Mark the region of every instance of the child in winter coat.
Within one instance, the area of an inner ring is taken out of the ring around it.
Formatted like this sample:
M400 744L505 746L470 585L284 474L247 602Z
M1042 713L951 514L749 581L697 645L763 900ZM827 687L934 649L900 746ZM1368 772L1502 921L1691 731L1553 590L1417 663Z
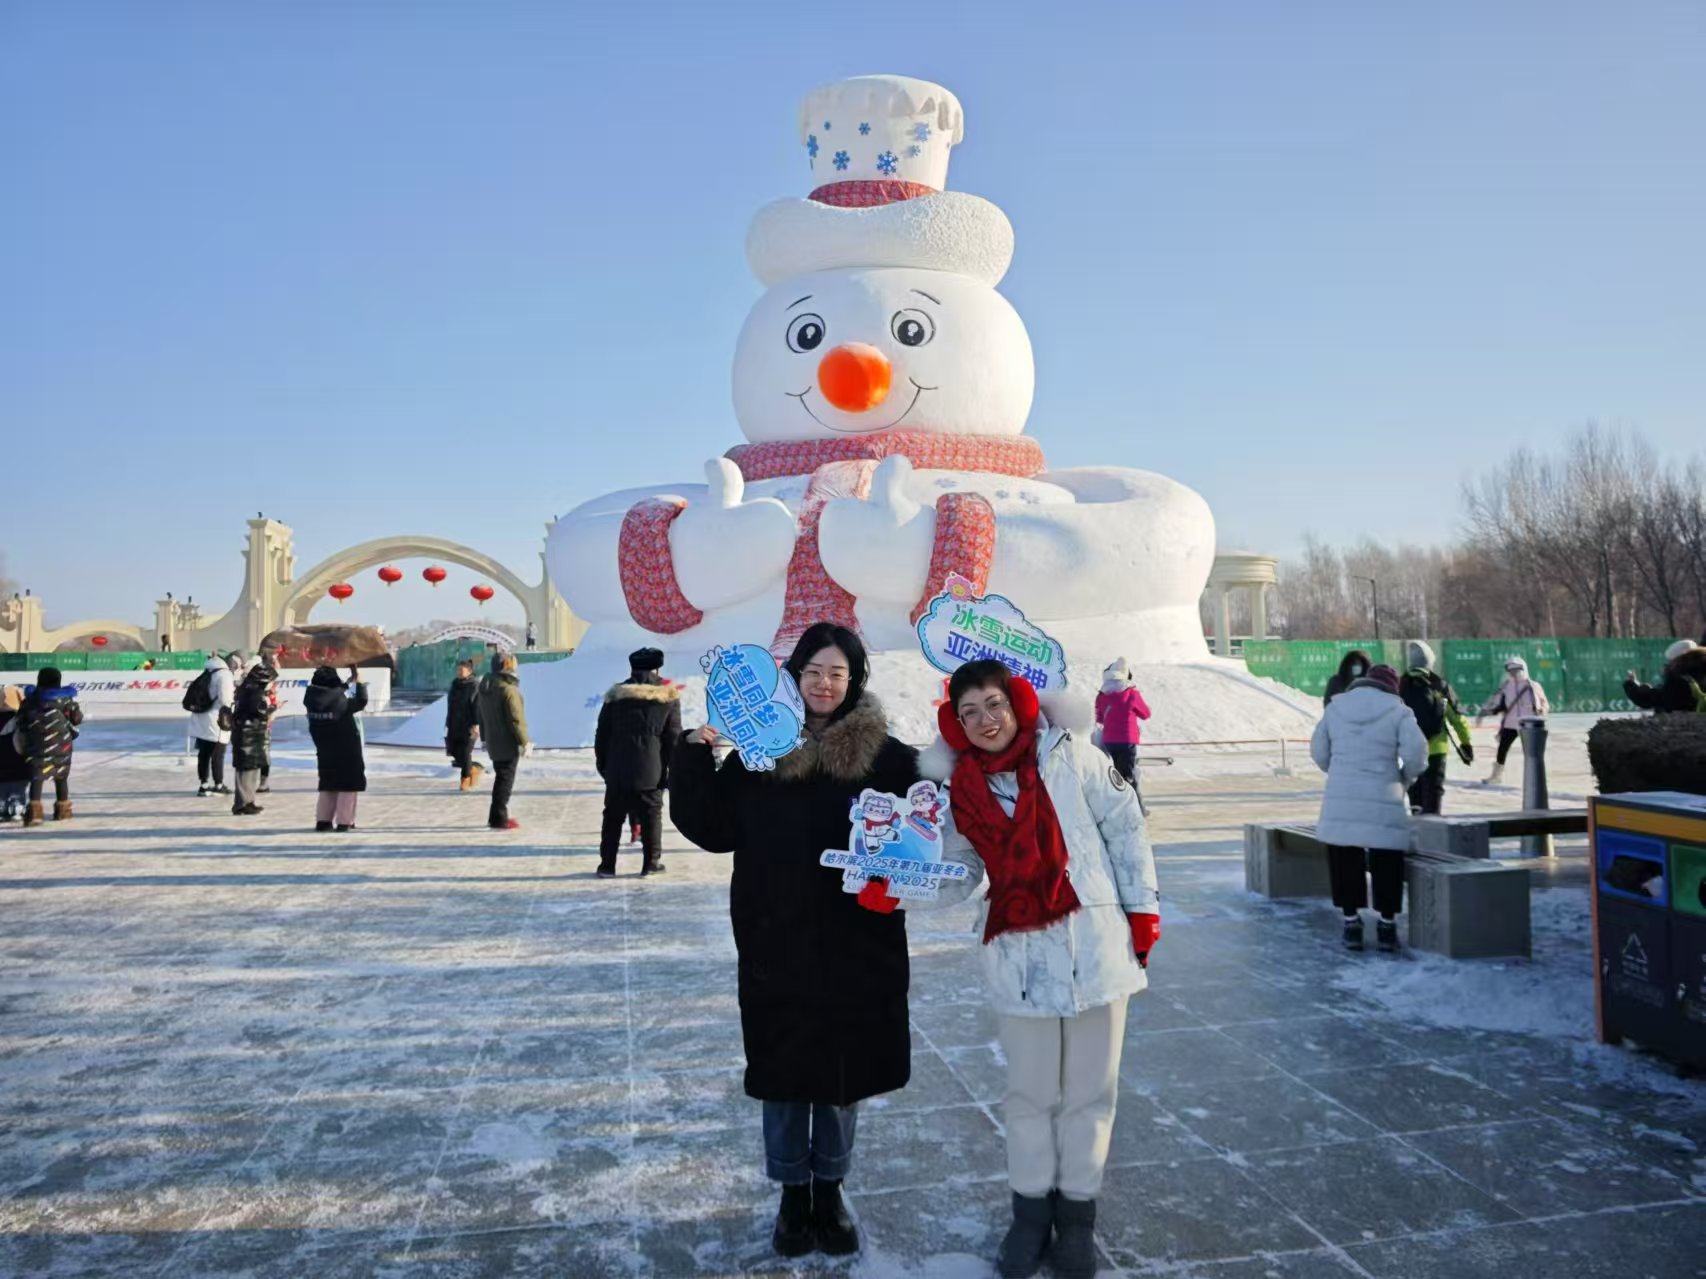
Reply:
M349 667L349 682L343 681L332 667L322 666L315 671L305 695L305 709L317 755L318 787L316 831L353 832L359 794L366 789L363 741L357 717L368 702L367 686L360 682L356 667ZM353 697L346 691L353 685Z
M1530 677L1524 659L1512 656L1505 664L1506 678L1499 689L1477 712L1477 717L1497 713L1502 714L1495 764L1483 785L1499 785L1502 781L1505 764L1511 745L1518 739L1521 721L1527 718L1545 718L1550 708L1543 688Z
M1360 952L1365 942L1360 911L1368 902L1365 872L1372 876L1379 949L1397 950L1396 914L1401 910L1404 880L1403 857L1409 844L1410 824L1405 790L1428 766L1430 744L1400 694L1400 677L1390 665L1376 665L1329 704L1313 733L1310 750L1316 765L1328 774L1316 836L1327 847L1333 900L1344 915L1344 946Z
M42 797L45 784L51 780L55 789L54 821L68 820L73 816L69 793L69 776L77 730L85 718L76 699L76 687L63 687L61 671L48 666L39 672L36 685L21 702L15 722L14 734L21 742L29 768L28 797L24 815L24 826L36 825L43 820Z
M254 801L264 773L270 770L270 725L274 707L273 694L274 672L267 663L255 659L248 668L236 691L232 715L232 762L235 773L235 792L233 802L233 815L248 816L264 811Z
M942 738L920 762L925 776L949 779L949 818L944 828L943 860L967 865L967 879L943 887L941 904L962 900L987 878L988 892L982 920L982 965L1009 1070L1004 1107L1014 1219L996 1259L1004 1279L1035 1274L1053 1237L1053 1270L1062 1279L1090 1279L1096 1270L1095 1210L1112 1133L1128 997L1146 988L1146 959L1160 936L1159 898L1152 854L1135 794L1120 771L1043 714L1033 687L994 660L968 662L954 674L938 719Z
M1130 664L1122 656L1105 668L1103 686L1095 701L1095 718L1101 733L1101 744L1122 776L1131 784L1143 816L1150 814L1141 794L1137 768L1137 748L1141 740L1140 722L1149 718L1151 712L1140 692L1133 685Z

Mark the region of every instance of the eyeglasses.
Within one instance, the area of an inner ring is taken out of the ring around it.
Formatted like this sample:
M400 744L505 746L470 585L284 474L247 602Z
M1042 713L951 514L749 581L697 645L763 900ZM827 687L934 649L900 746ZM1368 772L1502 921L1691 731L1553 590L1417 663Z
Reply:
M980 706L968 706L961 709L958 714L958 718L962 725L971 726L986 721L997 722L1007 717L1012 711L1011 703L1004 699L997 699Z
M820 667L808 666L801 671L801 682L812 682L825 683L835 686L849 684L850 674L847 670L826 670Z

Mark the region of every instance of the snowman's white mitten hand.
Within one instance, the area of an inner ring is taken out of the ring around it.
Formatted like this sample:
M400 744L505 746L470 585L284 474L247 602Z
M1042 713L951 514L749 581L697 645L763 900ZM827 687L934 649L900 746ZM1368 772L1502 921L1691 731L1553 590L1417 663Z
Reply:
M747 600L782 582L793 550L796 532L795 518L784 504L773 497L744 501L745 481L734 461L717 457L705 463L706 493L701 501L691 501L670 526L670 550L680 590L696 609L707 612Z
M858 599L879 601L910 607L916 600L928 575L935 530L935 510L911 496L912 466L908 459L894 454L881 462L873 473L868 500L842 499L825 504L819 528L819 553L829 576Z

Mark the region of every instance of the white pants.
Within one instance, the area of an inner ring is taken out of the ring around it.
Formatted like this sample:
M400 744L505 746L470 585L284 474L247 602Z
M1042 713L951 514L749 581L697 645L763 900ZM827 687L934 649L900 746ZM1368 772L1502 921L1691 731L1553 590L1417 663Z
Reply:
M1115 1115L1127 1000L1123 997L1070 1018L998 1016L1000 1040L1008 1067L1004 1105L1010 1184L1014 1192L1029 1197L1041 1197L1056 1189L1071 1200L1094 1199L1100 1191Z

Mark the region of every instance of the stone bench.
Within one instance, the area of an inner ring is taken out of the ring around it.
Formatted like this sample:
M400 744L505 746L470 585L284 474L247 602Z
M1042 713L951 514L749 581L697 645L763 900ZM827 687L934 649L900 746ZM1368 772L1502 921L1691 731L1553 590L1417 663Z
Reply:
M1485 859L1414 850L1405 859L1409 943L1412 948L1458 958L1528 956L1531 952L1528 870ZM1330 885L1325 848L1315 836L1313 827L1300 824L1249 824L1244 827L1246 889L1271 898L1330 898Z
M1415 850L1478 859L1488 859L1492 839L1537 835L1585 834L1587 830L1587 808L1526 810L1511 812L1416 817L1412 822L1412 846Z

